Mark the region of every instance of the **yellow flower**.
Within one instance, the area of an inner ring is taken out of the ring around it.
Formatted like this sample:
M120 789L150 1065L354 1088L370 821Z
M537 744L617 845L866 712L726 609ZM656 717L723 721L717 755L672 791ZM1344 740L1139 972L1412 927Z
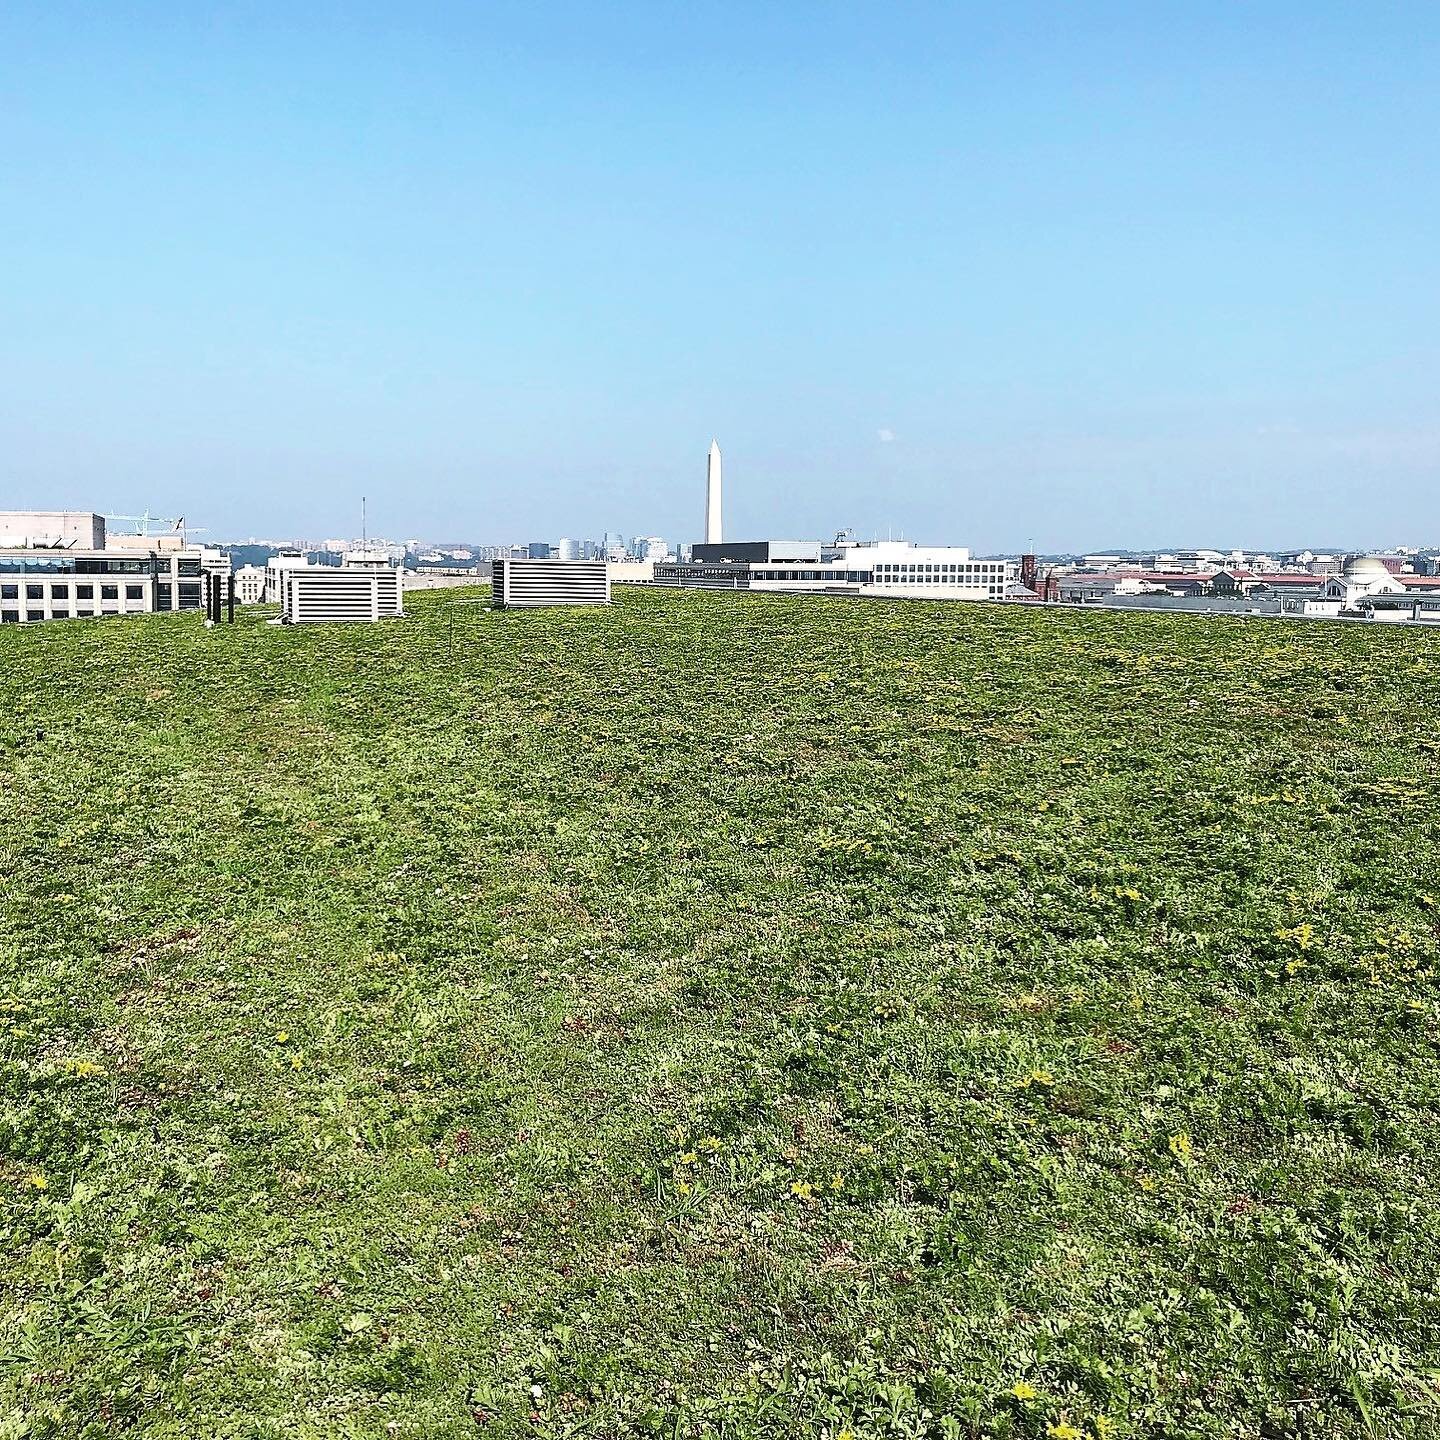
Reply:
M678 1156L676 1162L678 1165L694 1165L698 1160L698 1153L692 1150Z
M676 1181L675 1189L681 1195L687 1195L691 1193L693 1189L693 1185L682 1179Z
M42 1191L48 1189L48 1181L45 1176L37 1172L32 1172L26 1182L34 1188Z
M1034 1387L1024 1380L1019 1380L1008 1393L1019 1402L1023 1403L1033 1400L1038 1397L1038 1392Z
M63 1062L63 1067L66 1072L78 1078L82 1078L102 1076L106 1073L103 1067L96 1063L88 1060L82 1060L71 1059Z
M291 1055L290 1060L290 1066L293 1070L297 1071L301 1069L303 1065L303 1060L300 1054L296 1053Z
M836 1191L843 1190L844 1186L844 1178L841 1172L837 1171L833 1173L831 1181L831 1189Z
M1034 1084L1050 1088L1055 1083L1053 1075L1048 1071L1041 1069L1036 1069L1031 1071L1027 1079L1027 1084Z
M1168 1146L1172 1155L1182 1164L1190 1164L1193 1160L1193 1145L1187 1132L1179 1132L1169 1137Z
M791 1184L789 1192L803 1201L809 1201L813 1195L813 1187L809 1182L797 1181Z
M1050 1440L1088 1440L1087 1433L1063 1421L1048 1423L1046 1433Z
M1093 1423L1096 1440L1109 1440L1114 1433L1114 1421L1108 1416L1098 1413L1094 1418Z
M722 1143L717 1137L706 1137L697 1142L697 1148L703 1150L713 1152L722 1149Z
M288 1031L283 1030L276 1033L275 1038L276 1042L280 1044L286 1043L290 1039Z

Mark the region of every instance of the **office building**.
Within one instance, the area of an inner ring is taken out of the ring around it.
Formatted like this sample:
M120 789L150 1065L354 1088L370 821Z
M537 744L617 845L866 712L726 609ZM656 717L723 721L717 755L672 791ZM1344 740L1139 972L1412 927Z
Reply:
M964 547L921 547L908 542L838 540L834 543L767 541L694 545L690 562L656 563L654 575L655 584L699 588L807 591L956 599L1006 599L1012 586L1018 587L1015 562L1002 559L977 559Z
M266 568L254 565L245 565L234 571L237 604L250 605L261 603L265 599L266 580Z
M0 510L0 548L77 549L95 551L107 548L106 519L100 513L58 510L42 511L20 510Z
M284 572L291 569L312 566L313 562L298 550L283 550L270 557L265 566L266 577L264 598L268 603L277 604L282 600L281 578Z
M200 609L202 602L202 562L197 550L173 550L93 548L42 549L0 548L0 622L25 624L51 620Z

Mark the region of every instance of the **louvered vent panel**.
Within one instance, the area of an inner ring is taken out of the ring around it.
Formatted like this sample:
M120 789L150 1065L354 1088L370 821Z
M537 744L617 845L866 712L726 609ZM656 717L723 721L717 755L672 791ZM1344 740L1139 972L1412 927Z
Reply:
M506 608L572 605L601 605L610 603L610 585L607 567L604 561L575 561L500 559L493 562L493 592L495 605Z
M359 568L297 567L281 571L283 620L293 624L364 622L402 615L399 573L392 569Z

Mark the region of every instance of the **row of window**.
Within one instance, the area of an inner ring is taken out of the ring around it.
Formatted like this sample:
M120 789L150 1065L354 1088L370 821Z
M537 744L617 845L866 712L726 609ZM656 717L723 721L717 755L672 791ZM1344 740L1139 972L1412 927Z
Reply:
M197 577L203 572L199 558L169 556L146 558L89 558L28 551L21 555L0 553L0 573L12 574L61 575L123 575L156 573L169 576L172 572L182 577Z
M47 590L52 601L69 601L72 587L67 583L52 583L47 586L32 583L24 585L24 599L29 600L44 600ZM76 600L87 600L95 598L95 586L91 584L77 584L73 587ZM0 600L18 600L21 587L17 584L0 584ZM128 584L123 587L126 600L140 600L144 598L144 585ZM115 600L119 598L119 585L103 584L99 586L101 600Z
M95 615L96 588L105 613L118 613L122 596L127 604L145 601L144 585L76 584L52 582L48 585L30 584L0 584L0 604L15 602L14 607L0 611L4 621L14 623L20 620L19 600L27 601L24 617L27 622ZM182 582L177 586L162 581L155 588L155 608L160 611L199 609L202 603L201 586L198 582ZM41 608L35 608L37 602L47 605L50 613ZM72 602L80 608L72 612Z
M819 570L788 570L757 570L752 572L751 578L761 580L784 580L827 581L857 583L869 583L872 577L869 571L844 571L827 569Z
M942 573L951 575L962 573L968 576L982 575L996 577L1003 575L1005 570L1004 562L958 562L938 564L880 564L876 566L877 572L893 575L898 574L906 575Z

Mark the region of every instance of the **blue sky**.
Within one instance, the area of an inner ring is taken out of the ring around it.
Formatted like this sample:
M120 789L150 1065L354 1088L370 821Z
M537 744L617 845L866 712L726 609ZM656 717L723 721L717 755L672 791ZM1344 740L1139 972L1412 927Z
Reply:
M672 3L81 5L17 1L0 11L0 504L187 512L220 537L352 533L366 493L374 531L497 541L622 530L697 538L707 444L717 435L726 454L729 534L815 536L842 527L999 549L1165 544L1373 544L1440 539L1440 14L1434 4L1031 4Z

